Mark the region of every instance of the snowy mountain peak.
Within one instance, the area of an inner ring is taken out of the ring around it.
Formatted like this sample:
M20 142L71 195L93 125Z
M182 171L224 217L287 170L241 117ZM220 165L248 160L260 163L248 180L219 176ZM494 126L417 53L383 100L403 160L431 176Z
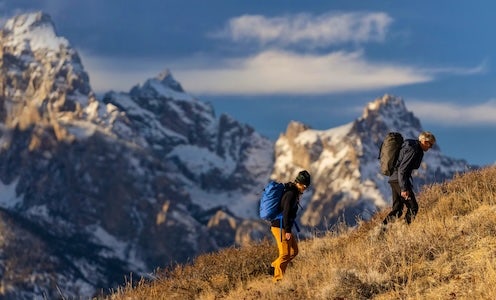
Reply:
M421 125L419 119L415 117L413 113L408 110L402 98L393 96L386 93L383 97L375 99L376 100L370 102L365 108L362 117L358 120L370 124L383 125L379 127L401 132L415 127L416 131L421 131Z
M0 81L6 84L2 90L0 97L9 103L5 121L8 128L19 126L23 128L44 123L56 127L57 136L59 140L65 137L72 139L61 124L83 119L87 116L95 119L98 114L98 105L91 90L89 83L89 78L82 65L77 51L70 47L69 43L65 38L57 36L51 17L44 12L19 15L8 20L0 30L0 48L1 56L10 58L2 60L2 71L0 75Z
M46 26L54 28L52 20L50 16L42 12L37 12L35 13L25 14L17 16L7 21L5 25L5 28L16 33L25 33L37 27L41 27Z
M184 92L184 91L180 83L176 81L169 69L166 69L160 73L156 78L157 80L165 86L170 88L175 91L180 92Z
M10 46L21 46L22 50L29 46L32 51L43 49L58 51L61 46L67 47L69 43L65 38L58 37L55 30L55 27L50 16L42 12L37 12L35 13L25 14L14 17L10 19L6 22L4 27L5 35L9 41Z
M288 124L287 129L285 135L287 138L292 139L299 135L301 132L305 131L310 128L309 126L300 122L296 121L292 121Z
M386 115L388 114L402 112L407 110L402 98L397 97L387 94L386 94L381 98L377 98L376 100L369 102L367 106L365 107L363 117L366 118L369 114L373 112L377 112L382 115Z
M156 76L156 77L146 80L143 85L137 85L132 88L129 93L132 97L144 99L145 98L163 98L171 100L183 101L192 102L198 102L194 97L186 93L183 89L180 83L175 80L171 72L167 69L166 69Z

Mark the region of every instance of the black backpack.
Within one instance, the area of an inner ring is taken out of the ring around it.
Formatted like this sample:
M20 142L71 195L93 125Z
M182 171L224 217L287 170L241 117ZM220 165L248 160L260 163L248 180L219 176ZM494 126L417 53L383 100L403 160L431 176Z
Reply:
M400 150L404 141L403 137L400 133L396 132L389 132L386 136L381 145L379 153L380 165L381 174L388 176L392 175L396 166Z

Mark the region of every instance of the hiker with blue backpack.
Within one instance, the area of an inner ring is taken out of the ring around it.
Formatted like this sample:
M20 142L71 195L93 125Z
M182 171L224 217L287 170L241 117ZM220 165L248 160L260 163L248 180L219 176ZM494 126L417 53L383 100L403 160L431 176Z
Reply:
M388 136L381 147L381 152L380 156L381 162L381 169L384 175L391 173L388 181L391 187L392 193L392 198L393 202L391 211L382 222L384 226L394 219L401 217L403 210L403 206L407 207L405 218L406 223L410 224L415 217L418 211L418 204L415 197L411 180L413 170L419 168L423 159L424 153L434 146L436 139L432 132L425 131L419 134L418 140L414 139L407 139L400 144L399 151L391 164L392 168L388 171L384 172L388 165L382 159L386 153ZM390 133L391 140L395 139L392 135L396 134L396 138L402 141L402 137L397 133ZM395 145L392 141L390 145ZM396 146L389 146L393 148Z
M295 221L301 196L311 183L310 174L305 170L298 173L294 181L285 184L272 182L267 186L264 193L268 196L270 187L276 192L273 198L279 200L275 202L274 209L275 215L267 216L271 209L267 207L264 200L265 196L262 197L260 212L261 217L271 222L271 231L276 241L279 255L271 264L271 274L273 271L273 281L276 282L282 279L289 262L295 258L298 253L298 247L297 240L292 232L293 225L296 225Z

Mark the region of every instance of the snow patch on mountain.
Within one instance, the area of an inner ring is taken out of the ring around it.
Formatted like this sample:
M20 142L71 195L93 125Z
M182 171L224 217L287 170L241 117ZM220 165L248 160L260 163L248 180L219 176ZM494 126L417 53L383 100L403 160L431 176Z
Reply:
M178 159L190 170L194 170L199 175L207 173L213 169L218 169L225 176L231 174L234 170L236 166L236 162L229 158L222 158L207 149L189 145L178 145L169 153L167 157L173 159Z
M36 205L38 206L34 206L30 207L27 211L27 214L33 217L41 218L42 219L47 220L50 218L49 211L48 207L45 205Z
M23 198L21 195L17 195L16 189L18 182L19 179L16 179L9 184L5 185L1 180L0 183L0 205L4 208L9 209L13 209L19 206L23 203Z
M147 131L148 135L157 139L163 138L165 136L179 140L185 143L187 142L185 137L170 129L162 125L159 120L157 120L155 113L143 107L136 103L130 95L122 93L112 93L113 101L116 101L112 104L106 104L114 108L116 104L124 113L130 117L134 117L138 119L142 122L147 125ZM119 113L119 111L115 111L115 113Z
M170 88L170 87L164 85L163 82L153 79L153 80L146 81L148 82L143 86L146 87L144 88L149 87L153 89L158 92L159 96L162 96L169 99L173 99L177 101L197 101L194 97L188 94L183 92L179 92Z
M117 238L108 232L100 226L96 225L92 225L89 230L93 235L97 244L105 246L99 253L102 257L116 257L122 260L127 262L130 267L134 270L143 272L147 270L146 264L137 254L135 247L132 243L122 241Z
M212 191L208 191L201 189L190 187L188 191L194 203L201 207L205 210L209 210L217 208L220 209L225 209L236 216L242 219L258 219L258 202L262 194L265 185L260 184L254 189L259 191L257 192L251 192L245 193L237 191L232 192Z

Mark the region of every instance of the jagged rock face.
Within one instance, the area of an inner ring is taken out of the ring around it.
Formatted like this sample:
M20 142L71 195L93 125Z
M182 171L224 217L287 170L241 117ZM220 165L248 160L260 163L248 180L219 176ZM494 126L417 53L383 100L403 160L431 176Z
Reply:
M339 127L323 131L313 130L302 124L295 122L289 124L286 133L280 136L275 147L276 158L273 176L282 181L293 180L299 170L306 169L312 174L312 188L304 198L305 209L299 221L304 225L313 227L328 228L340 221L355 225L357 218L367 219L379 209L389 205L391 193L386 177L379 173L378 153L382 140L389 131L399 131L407 138L416 139L423 130L418 119L407 110L401 98L386 95L368 104L362 116L353 122ZM437 145L424 155L424 159L420 169L414 173L413 181L418 191L423 184L439 182L452 178L455 173L465 171L470 167L466 161L448 158L440 153L440 149Z
M57 37L50 17L41 13L22 15L9 20L0 32L1 47L0 52L0 70L3 75L0 79L0 101L2 108L0 120L8 126L14 126L18 124L22 129L34 124L45 123L49 124L65 116L77 118L83 114L82 107L94 100L88 82L88 77L82 68L78 54L72 49L64 38Z
M55 296L58 292L52 282L56 282L65 297L86 297L101 289L107 290L122 282L129 273L145 274L174 262L184 262L206 251L212 251L241 239L237 226L243 214L254 217L253 210L246 211L242 194L253 195L270 174L273 160L272 142L262 137L251 128L225 115L216 118L212 107L188 95L168 70L125 93L107 93L102 101L95 97L77 53L64 38L58 37L49 16L37 13L14 17L0 31L0 121L1 127L0 150L0 224L12 224L13 228L25 224L22 243L18 240L10 238L7 231L0 233L0 250L36 247L40 250L38 260L51 263L33 264L28 255L15 260L16 268L47 279L42 282L19 276L2 276L2 286L7 287L11 298ZM15 262L10 257L1 261L5 274L12 274L4 267ZM256 196L250 196L250 207L255 206Z

